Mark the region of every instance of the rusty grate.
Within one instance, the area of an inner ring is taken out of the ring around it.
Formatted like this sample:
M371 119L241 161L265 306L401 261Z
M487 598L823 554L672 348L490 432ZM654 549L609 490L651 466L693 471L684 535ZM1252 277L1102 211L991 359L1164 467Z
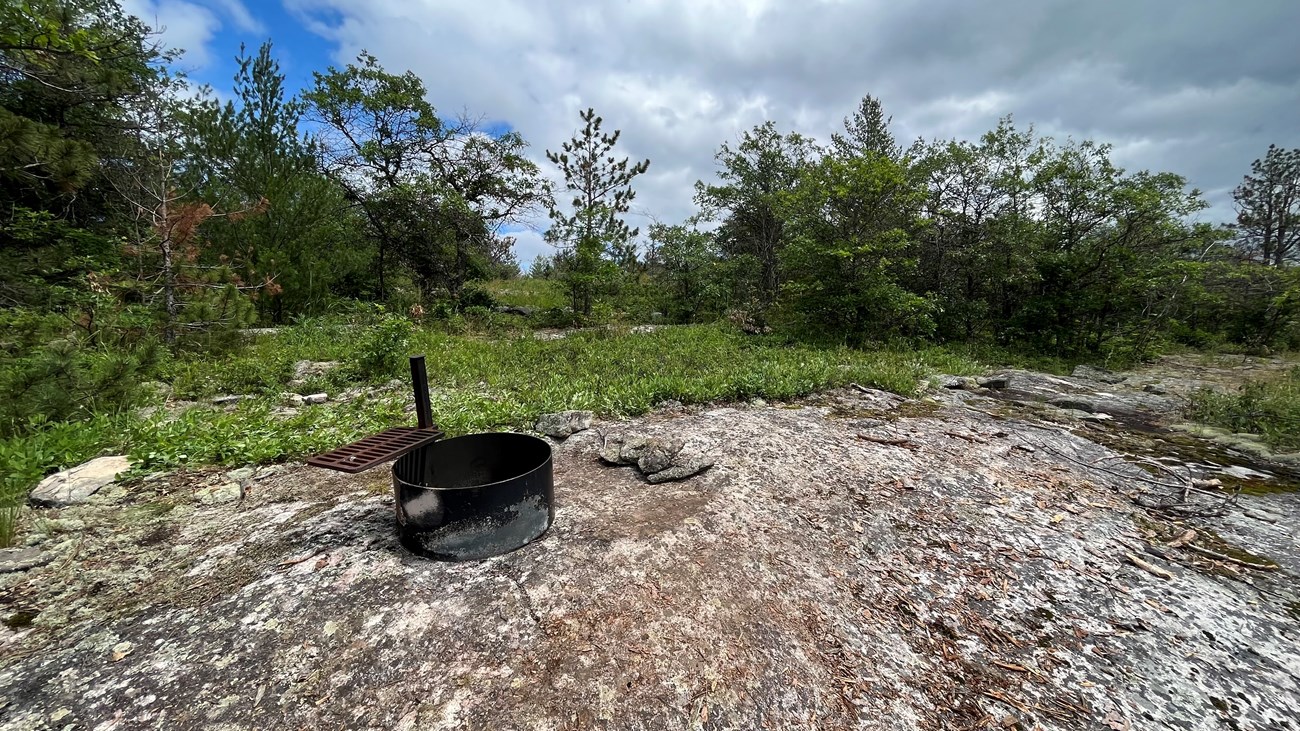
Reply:
M384 462L390 461L442 438L445 433L436 429L424 429L417 427L396 427L367 437L329 452L313 456L306 461L308 465L349 473L358 473Z

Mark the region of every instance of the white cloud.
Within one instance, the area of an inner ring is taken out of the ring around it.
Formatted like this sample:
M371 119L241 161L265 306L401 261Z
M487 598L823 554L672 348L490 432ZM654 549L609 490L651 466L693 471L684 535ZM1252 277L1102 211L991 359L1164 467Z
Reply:
M1247 4L1185 4L1179 0L1144 0L1122 4L1079 3L1072 0L1011 0L993 5L956 0L807 3L803 0L477 0L285 0L288 7L335 46L335 61L345 63L365 47L392 71L413 70L425 80L432 103L450 114L465 109L509 122L535 145L535 157L567 140L578 125L577 111L593 105L611 128L622 128L621 153L653 160L648 174L638 180L635 225L644 225L649 215L671 223L692 213L692 182L711 177L716 147L763 120L826 139L865 92L881 98L900 138L977 137L1007 112L1044 133L1113 142L1120 162L1130 168L1168 169L1188 176L1192 184L1222 198L1269 143L1300 147L1294 112L1300 108L1300 56L1294 53L1292 33L1300 24L1300 5L1290 0L1260 0ZM521 239L520 258L526 262L544 243Z
M208 0L207 4L182 0L122 0L122 7L126 12L139 18L147 25L161 33L161 42L166 49L185 51L180 67L190 72L208 66L213 60L210 44L216 33L228 22L238 29L249 32L264 33L266 29L240 0Z

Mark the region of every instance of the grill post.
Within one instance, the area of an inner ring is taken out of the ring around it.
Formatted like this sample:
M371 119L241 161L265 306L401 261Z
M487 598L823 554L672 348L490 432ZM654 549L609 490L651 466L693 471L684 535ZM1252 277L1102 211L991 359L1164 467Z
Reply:
M418 428L423 429L430 429L435 428L432 417L430 397L425 359L425 355L410 356L410 366L412 377Z

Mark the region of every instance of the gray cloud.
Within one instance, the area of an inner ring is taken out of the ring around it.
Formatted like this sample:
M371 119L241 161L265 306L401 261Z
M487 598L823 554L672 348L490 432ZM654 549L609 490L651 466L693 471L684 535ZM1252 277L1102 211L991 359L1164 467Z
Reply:
M1207 192L1215 205L1208 218L1228 216L1227 194L1269 143L1300 147L1300 55L1293 46L1300 5L1289 0L1234 3L1152 0L1121 3L1068 0L1017 0L993 4L946 0L918 3L787 0L676 0L646 1L480 0L474 3L395 0L285 0L336 48L336 60L345 63L366 47L392 70L412 69L427 82L431 99L445 113L465 109L511 123L541 151L556 147L576 129L578 109L594 105L611 126L622 128L624 153L653 160L639 186L638 211L671 222L690 214L693 181L711 176L717 146L765 119L825 140L865 92L881 98L900 138L976 137L1009 113L1042 133L1111 142L1122 166L1176 171ZM526 260L545 249L536 236L521 237L520 256Z

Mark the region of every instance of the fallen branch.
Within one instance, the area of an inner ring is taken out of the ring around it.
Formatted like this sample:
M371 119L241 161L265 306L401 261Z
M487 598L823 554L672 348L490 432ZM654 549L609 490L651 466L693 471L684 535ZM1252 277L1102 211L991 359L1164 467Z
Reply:
M1188 544L1186 548L1204 556L1217 560L1235 564L1248 568L1258 570L1275 570L1279 569L1279 565L1271 563L1267 564L1247 561L1240 559L1192 544Z
M889 446L896 446L914 450L920 447L906 438L896 438L878 437L862 434L856 434L857 438L862 440Z
M1148 562L1131 553L1126 552L1125 556L1128 561L1134 565L1155 576L1166 579L1172 579L1176 576L1169 571Z

